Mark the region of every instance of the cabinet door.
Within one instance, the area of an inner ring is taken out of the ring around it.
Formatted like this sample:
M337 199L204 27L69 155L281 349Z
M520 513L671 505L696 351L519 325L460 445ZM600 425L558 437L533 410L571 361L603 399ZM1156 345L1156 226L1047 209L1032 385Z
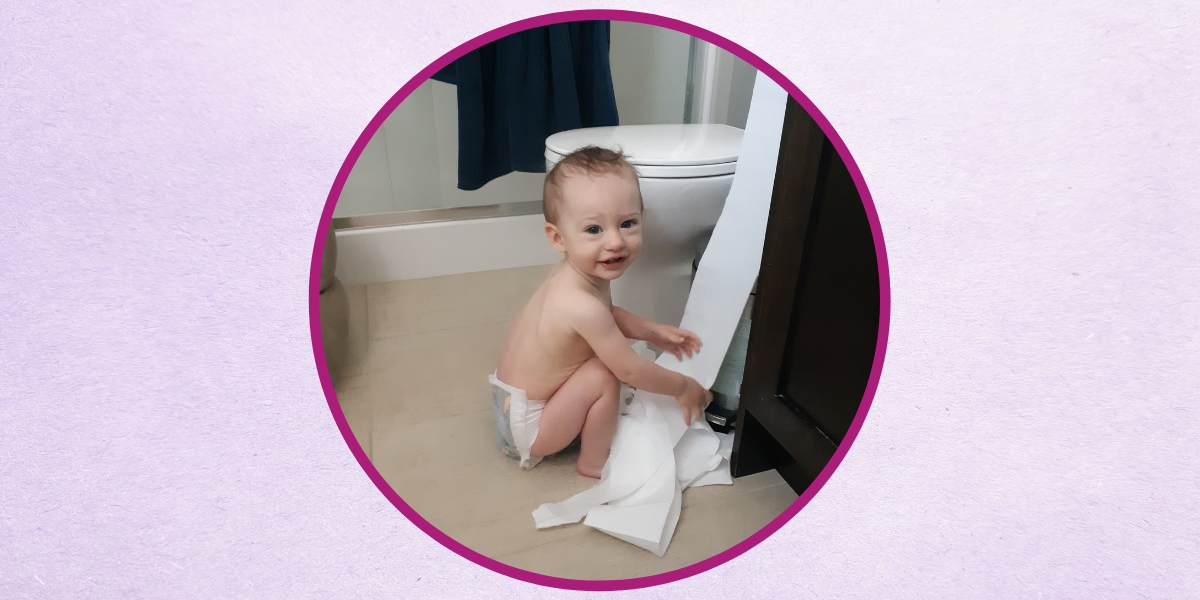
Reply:
M828 163L811 211L800 270L782 358L777 390L778 399L798 405L829 438L840 445L859 408L874 360L878 331L880 304L878 267L873 239L865 211L848 170L827 139L823 151Z
M869 222L849 172L831 144L799 104L789 98L769 221L744 378L733 462L735 477L775 467L799 494L816 478L842 441L860 405L874 359L880 308L878 268Z

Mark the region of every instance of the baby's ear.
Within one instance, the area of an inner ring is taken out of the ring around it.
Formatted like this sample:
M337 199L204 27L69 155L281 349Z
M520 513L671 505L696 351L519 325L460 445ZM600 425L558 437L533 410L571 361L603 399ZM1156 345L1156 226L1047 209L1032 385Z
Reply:
M562 236L556 225L547 221L545 224L545 232L552 247L558 252L565 254L565 246L563 242Z

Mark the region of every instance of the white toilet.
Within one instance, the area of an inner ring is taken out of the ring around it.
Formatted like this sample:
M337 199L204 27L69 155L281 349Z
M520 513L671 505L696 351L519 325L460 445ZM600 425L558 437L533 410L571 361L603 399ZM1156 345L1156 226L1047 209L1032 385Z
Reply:
M638 125L577 129L554 134L546 140L547 171L571 151L590 145L623 151L637 170L645 209L642 226L643 246L638 258L610 288L614 304L653 321L678 326L681 321L690 289L692 266L699 242L710 234L718 219L731 186L744 131L728 125L710 124L687 125Z

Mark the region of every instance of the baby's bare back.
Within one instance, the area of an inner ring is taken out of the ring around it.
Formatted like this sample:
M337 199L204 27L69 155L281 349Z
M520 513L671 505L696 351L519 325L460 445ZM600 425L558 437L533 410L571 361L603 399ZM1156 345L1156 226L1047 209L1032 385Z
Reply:
M510 385L525 390L530 400L548 400L569 377L585 362L596 355L588 343L568 325L567 311L569 307L577 310L581 300L586 300L587 291L582 289L569 277L563 277L563 264L558 263L513 323L502 351L497 370L497 378Z

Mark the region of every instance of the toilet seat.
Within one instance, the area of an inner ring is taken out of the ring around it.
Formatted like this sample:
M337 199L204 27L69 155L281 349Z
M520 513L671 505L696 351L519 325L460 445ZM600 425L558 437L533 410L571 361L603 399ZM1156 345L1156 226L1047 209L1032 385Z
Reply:
M733 162L708 165L664 166L633 164L638 176L642 179L679 179L708 177L734 174L737 162ZM564 156L547 150L546 157L549 165L555 164Z
M547 138L545 156L548 166L555 164L565 155L587 145L595 145L624 152L642 178L661 178L666 179L708 177L732 174L735 170L743 134L742 130L731 126L718 124L695 124L683 125L661 124L587 128L559 132Z

